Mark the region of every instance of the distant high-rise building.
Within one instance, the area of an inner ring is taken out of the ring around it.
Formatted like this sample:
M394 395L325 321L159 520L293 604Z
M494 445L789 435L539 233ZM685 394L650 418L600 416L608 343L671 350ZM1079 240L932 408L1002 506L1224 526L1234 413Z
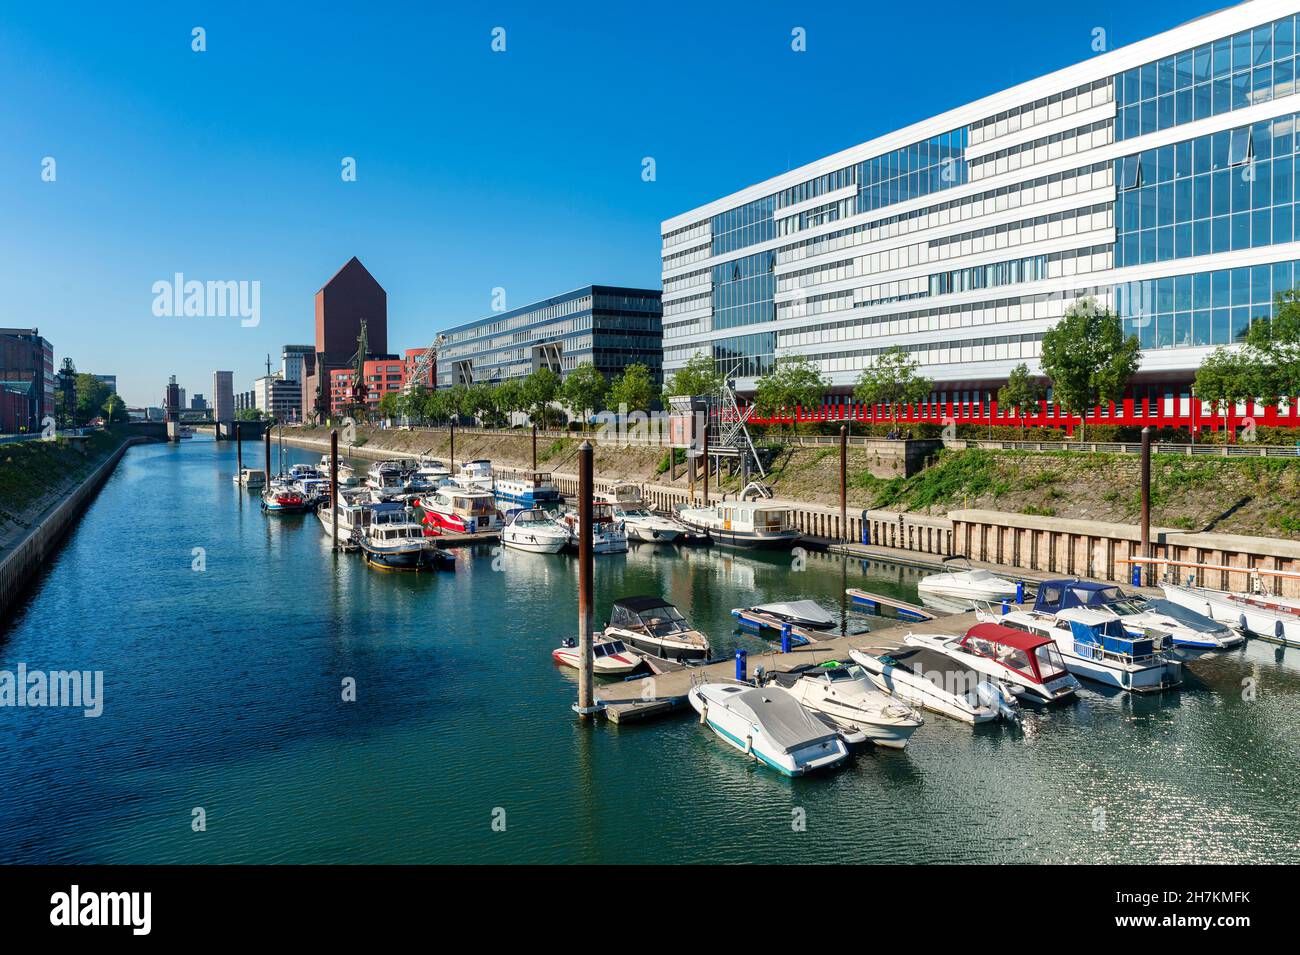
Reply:
M234 419L233 372L217 370L213 374L213 419L219 422L230 422Z
M203 395L197 393L190 398L189 408L193 411L202 411L207 410L209 406Z
M95 374L94 377L102 383L108 386L110 394L117 394L117 380L116 375Z
M279 422L301 420L301 391L298 383L286 380L278 374L258 378L254 383L254 395L255 407L267 414L274 416Z
M387 300L385 291L354 255L315 295L315 368L305 379L302 391L308 402L303 411L319 410L326 413L330 407L330 371L347 367L356 351L362 319L366 322L370 355L379 356L387 353Z
M282 350L281 369L282 376L285 380L299 383L303 381L307 355L314 356L316 348L312 345L285 345Z

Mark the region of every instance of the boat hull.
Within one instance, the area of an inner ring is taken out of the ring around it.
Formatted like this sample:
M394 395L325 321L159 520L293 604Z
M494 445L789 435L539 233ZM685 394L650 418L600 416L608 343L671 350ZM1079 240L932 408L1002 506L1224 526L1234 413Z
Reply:
M800 540L802 533L796 530L783 531L770 534L763 534L751 532L740 532L718 528L714 528L682 518L683 522L689 529L702 534L707 534L712 543L718 546L735 549L754 550L789 550Z
M1167 599L1175 603L1208 616L1220 623L1246 631L1262 638L1278 640L1289 646L1300 646L1300 615L1255 605L1202 588L1164 585L1163 590Z
M847 759L848 751L842 740L836 738L833 745L817 744L786 753L768 748L761 732L755 733L753 726L719 703L707 701L697 686L688 692L688 700L695 711L701 714L702 720L719 738L746 755L786 776L795 777L834 767Z
M634 635L630 632L621 630L617 632L618 638L640 651L668 660L690 661L705 660L708 656L708 652L704 647L666 645L661 641L641 635Z
M509 548L526 552L552 554L560 552L568 543L568 539L563 537L548 538L531 535L512 535L505 532L502 537L502 544Z

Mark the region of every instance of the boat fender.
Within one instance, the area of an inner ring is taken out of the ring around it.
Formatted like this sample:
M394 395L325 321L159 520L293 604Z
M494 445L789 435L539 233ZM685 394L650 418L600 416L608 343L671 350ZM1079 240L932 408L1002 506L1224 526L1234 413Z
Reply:
M1247 628L1247 620L1246 615L1243 613L1239 615L1238 624L1239 629L1243 632L1246 632Z
M1283 621L1279 619L1280 620L1275 620L1274 629L1274 637L1278 639L1283 639L1285 631Z
M707 722L708 710L708 702L702 698L701 701L700 724L702 725Z
M745 755L753 755L753 738L752 734L746 737L746 743L744 751Z

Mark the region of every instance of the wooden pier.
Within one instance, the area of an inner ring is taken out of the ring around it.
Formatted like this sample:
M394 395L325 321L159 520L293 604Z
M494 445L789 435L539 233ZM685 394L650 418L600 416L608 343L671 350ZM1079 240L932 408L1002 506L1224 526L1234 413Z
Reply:
M651 719L688 709L687 694L693 681L717 682L735 680L735 659L728 659L700 666L681 666L639 678L601 684L596 689L596 699L611 723L629 723ZM792 648L790 653L781 653L778 648L749 654L747 676L752 679L756 667L761 666L767 672L786 672L805 664L818 664L834 660L848 662L850 649L892 648L900 646L908 633L962 634L977 622L974 611L933 620L901 623L891 627L839 637L825 636L820 642Z
M927 608L890 597L862 590L858 588L847 588L846 592L856 608L863 608L877 615L884 616L881 612L882 608L889 608L895 611L899 619L906 621L924 621L936 619L938 615Z
M470 533L444 533L426 537L426 540L434 542L441 547L458 547L486 543L494 543L500 540L500 530L489 530Z

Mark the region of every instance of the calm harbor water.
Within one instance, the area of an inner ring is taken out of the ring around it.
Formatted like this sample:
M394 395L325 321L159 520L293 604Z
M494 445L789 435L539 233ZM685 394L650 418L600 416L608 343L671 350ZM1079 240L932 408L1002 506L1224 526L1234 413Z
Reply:
M69 709L0 709L0 746L7 768L0 794L0 862L208 863L213 862L983 862L1300 861L1300 653L1253 641L1240 651L1193 661L1185 689L1154 700L1087 689L1070 707L1028 713L1023 727L970 727L931 715L904 752L865 750L843 772L794 782L757 767L686 717L637 726L580 725L569 711L577 680L548 656L576 618L576 560L483 548L461 551L454 573L398 575L369 571L355 555L333 555L314 516L266 518L254 498L233 485L234 446L201 439L131 449L29 598L0 628L0 668L104 670L104 711L96 720ZM618 595L664 593L724 651L763 643L732 632L732 606L807 596L838 612L846 584L915 599L916 570L813 555L798 573L787 557L639 547L627 555L596 558L597 619ZM357 702L341 701L343 678L355 678ZM195 807L206 811L206 832L191 830ZM203 548L206 569L193 571L194 548ZM290 464L320 455L289 450ZM804 832L791 825L798 809L807 820ZM871 621L850 613L851 631Z

